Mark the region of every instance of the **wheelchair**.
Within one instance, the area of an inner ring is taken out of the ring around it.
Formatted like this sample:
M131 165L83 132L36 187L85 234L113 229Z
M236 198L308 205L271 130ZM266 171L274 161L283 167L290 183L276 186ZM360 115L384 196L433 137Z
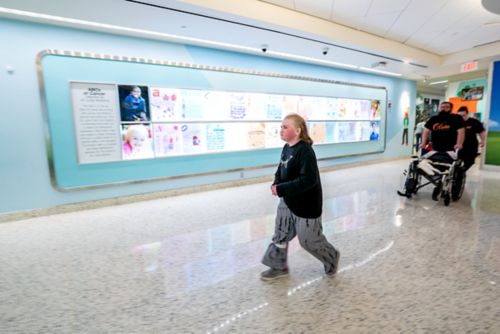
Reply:
M442 198L445 206L448 206L452 200L457 201L461 198L464 190L466 179L466 175L463 166L463 161L458 158L458 152L443 152L431 151L418 157L410 163L408 168L403 172L401 190L397 191L398 195L409 198L417 194L418 190L430 184L434 185L435 187L432 193L432 199L438 201Z

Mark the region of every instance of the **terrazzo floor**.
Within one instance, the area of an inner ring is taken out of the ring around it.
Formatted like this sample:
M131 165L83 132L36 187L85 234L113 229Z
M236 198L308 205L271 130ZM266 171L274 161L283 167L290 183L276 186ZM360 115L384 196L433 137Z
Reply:
M336 277L325 277L321 263L306 252L293 240L289 252L290 277L270 282L261 281L258 274L266 268L259 262L272 236L277 199L270 194L269 184L264 183L24 220L0 224L0 333L354 333L500 333L500 173L470 170L463 198L447 207L431 200L431 187L422 188L416 198L409 200L396 195L402 172L409 162L402 160L322 173L324 196L324 234L341 251L340 270Z

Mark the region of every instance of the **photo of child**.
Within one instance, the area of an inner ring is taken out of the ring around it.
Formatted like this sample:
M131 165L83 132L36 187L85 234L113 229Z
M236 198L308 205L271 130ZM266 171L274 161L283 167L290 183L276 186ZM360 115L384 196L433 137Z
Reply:
M121 122L146 122L150 120L150 114L148 108L148 88L145 86L139 86L119 85L118 88L120 102Z
M149 125L137 124L130 125L122 125L123 142L122 149L123 159L127 160L152 158L154 157L151 138L151 133Z
M376 122L372 122L371 125L371 131L369 139L371 141L375 141L379 140L379 130Z
M381 110L380 101L378 100L371 100L371 119L380 119Z

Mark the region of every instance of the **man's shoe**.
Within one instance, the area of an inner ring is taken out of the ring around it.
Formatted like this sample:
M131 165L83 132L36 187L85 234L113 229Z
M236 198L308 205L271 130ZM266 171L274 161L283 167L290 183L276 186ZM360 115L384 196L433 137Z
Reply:
M261 279L264 280L272 280L288 276L288 269L283 270L275 269L271 268L261 273Z
M336 255L335 266L333 269L326 273L329 276L335 276L337 274L339 267L340 252L338 250L334 250L336 251Z

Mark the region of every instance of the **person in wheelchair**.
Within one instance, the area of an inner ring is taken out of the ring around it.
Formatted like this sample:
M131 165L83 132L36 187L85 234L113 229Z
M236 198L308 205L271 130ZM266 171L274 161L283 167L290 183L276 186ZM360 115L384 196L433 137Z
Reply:
M463 119L460 115L450 113L454 105L450 102L445 101L441 103L439 114L432 117L426 122L422 136L422 141L419 147L422 149L426 147L429 136L432 135L432 145L433 151L440 152L451 152L462 149L465 136L465 123Z
M426 122L424 131L422 135L422 141L420 148L425 148L430 134L432 137L432 151L426 154L425 157L434 162L448 164L452 164L458 157L456 152L462 149L465 137L465 123L463 119L460 115L451 113L454 105L450 102L446 101L441 103L440 107L440 111L438 115L432 117ZM437 200L443 183L438 182L433 192L433 199Z
M450 113L453 106L451 102L443 102L440 107L440 111L438 115L432 117L426 122L420 146L422 150L426 149L429 137L432 136L432 150L411 163L407 173L404 188L404 192L398 192L401 196L411 197L411 195L416 193L419 188L431 183L435 186L432 196L433 200L439 200L439 194L443 197L447 206L450 201L450 193L454 200L458 200L462 194L463 188L463 183L457 184L455 179L465 180L464 178L456 176L462 172L460 166L461 162L457 159L457 152L462 148L465 134L465 123L460 115ZM421 176L424 176L429 182L423 185L420 185Z

